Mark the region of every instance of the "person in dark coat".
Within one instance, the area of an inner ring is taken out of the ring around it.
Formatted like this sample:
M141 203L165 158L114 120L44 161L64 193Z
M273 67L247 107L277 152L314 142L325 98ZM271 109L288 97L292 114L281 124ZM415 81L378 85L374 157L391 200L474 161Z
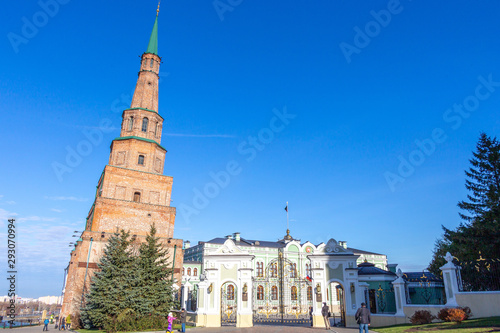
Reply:
M186 311L183 307L181 310L180 316L181 328L181 332L185 333L186 317Z
M369 309L366 308L366 304L365 303L361 303L361 308L358 309L355 315L356 320L359 325L359 332L362 333L365 329L365 333L369 333L369 327L371 319Z
M323 302L322 312L322 316L323 316L325 322L325 326L327 330L330 330L329 310L329 308L326 303L327 302Z

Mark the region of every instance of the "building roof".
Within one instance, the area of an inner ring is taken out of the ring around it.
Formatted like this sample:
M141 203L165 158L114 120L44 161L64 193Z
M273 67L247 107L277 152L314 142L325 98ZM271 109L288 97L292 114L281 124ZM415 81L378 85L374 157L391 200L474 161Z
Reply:
M260 247L277 248L281 248L286 246L286 243L282 242L263 241L257 240L249 240L242 238L241 237L239 242L233 239L232 239L235 243L236 245L241 246L253 246ZM224 242L228 239L226 238L215 238L211 240L203 243L220 244L224 244Z
M374 264L367 262L365 262L358 265L358 275L385 275L396 276L396 274L376 267L375 266Z
M381 254L373 252L366 251L353 248L348 247L347 250L349 250L356 254L362 254L379 255L384 255L382 254Z
M151 53L157 55L158 55L158 14L157 14L153 28L147 49L145 53Z

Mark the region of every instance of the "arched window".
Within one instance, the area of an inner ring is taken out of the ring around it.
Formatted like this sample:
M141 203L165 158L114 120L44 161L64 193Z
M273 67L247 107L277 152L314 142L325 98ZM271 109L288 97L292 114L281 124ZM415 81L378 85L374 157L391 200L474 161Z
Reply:
M276 286L272 286L271 291L271 299L273 300L277 300L278 298L278 290Z
M272 263L270 269L270 274L272 278L277 277L277 263Z
M291 289L291 300L297 300L297 288L296 286L292 286Z
M183 267L182 275L185 275L185 268Z
M295 263L291 263L290 266L290 277L292 278L296 278L297 276L296 264Z
M132 115L129 120L128 129L128 131L132 131L134 122L134 118Z
M308 301L312 301L312 288L313 287L309 286L307 288L307 299Z
M149 121L148 118L143 118L142 127L142 132L147 132L148 124Z
M133 197L133 201L136 202L140 202L141 193L139 192L135 192Z
M198 273L197 268L194 268L193 272L193 276L197 276L197 271Z
M187 271L187 275L190 276L191 276L191 268L188 268Z
M263 277L263 263L261 262L257 262L257 277Z
M144 165L144 155L139 155L138 160L138 164L140 165Z
M264 289L262 285L259 285L257 289L257 300L263 300L264 298Z
M234 287L231 283L229 286L228 284L227 291L227 300L234 300Z
M154 61L151 57L150 62L150 66L152 69Z
M158 122L155 122L154 125L154 136L156 137L157 136Z
M312 277L311 266L311 264L306 264L306 276Z

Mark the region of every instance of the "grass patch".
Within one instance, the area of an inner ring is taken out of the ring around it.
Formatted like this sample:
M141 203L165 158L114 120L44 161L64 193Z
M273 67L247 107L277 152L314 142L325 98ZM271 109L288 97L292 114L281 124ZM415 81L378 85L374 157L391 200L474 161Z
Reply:
M420 325L407 324L385 327L370 329L375 332L382 333L396 333L429 332L443 331L448 332L466 333L496 332L500 332L500 317L490 317L486 318L471 319L464 321L460 324L449 322L435 323Z

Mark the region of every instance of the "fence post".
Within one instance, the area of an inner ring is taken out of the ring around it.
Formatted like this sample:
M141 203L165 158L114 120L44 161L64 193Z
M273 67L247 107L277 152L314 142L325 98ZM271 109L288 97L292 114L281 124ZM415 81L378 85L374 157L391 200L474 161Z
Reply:
M392 283L394 287L395 298L396 302L396 316L404 315L404 305L406 305L406 301L405 282L403 278L402 279L403 274L401 270L402 269L398 269L397 274L398 278L394 281Z
M456 272L457 268L453 263L453 257L448 251L445 257L447 262L444 266L440 267L443 274L443 279L447 301L445 305L453 307L458 306L456 299L456 295L459 291L458 284L458 280Z

